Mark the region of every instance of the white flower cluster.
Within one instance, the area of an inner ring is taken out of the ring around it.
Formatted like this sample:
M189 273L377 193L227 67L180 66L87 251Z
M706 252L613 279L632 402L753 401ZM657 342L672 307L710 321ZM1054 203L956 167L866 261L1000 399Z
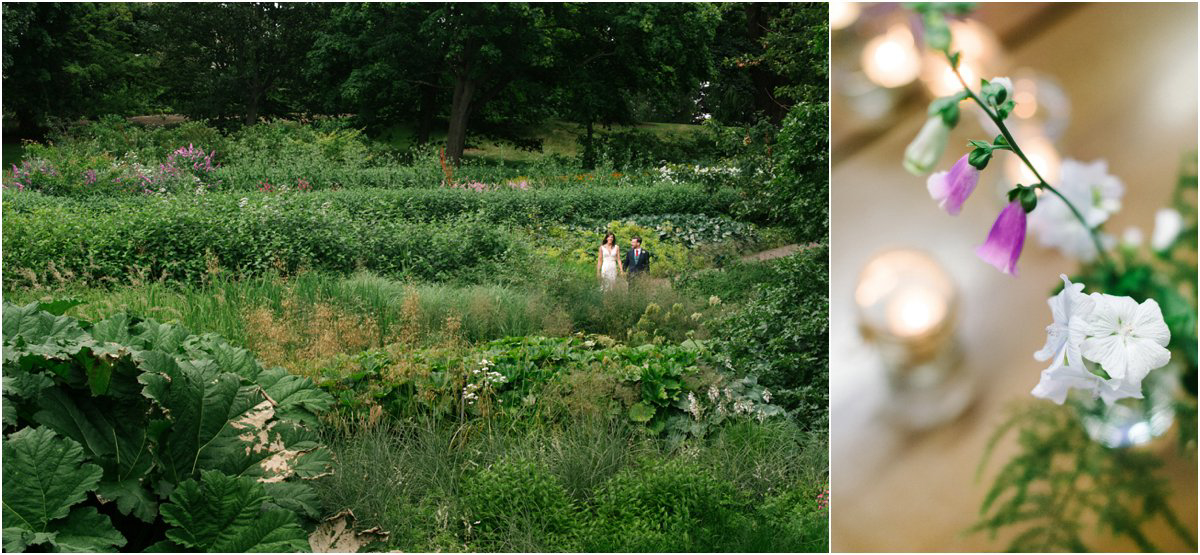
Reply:
M1029 214L1029 225L1044 246L1057 248L1065 254L1086 262L1099 256L1091 236L1091 230L1101 225L1120 209L1124 188L1120 179L1108 174L1107 161L1099 160L1089 163L1068 159L1062 162L1057 190L1077 208L1087 223L1087 227L1081 224L1068 205L1056 195L1044 194L1039 197L1037 208Z
M1061 293L1048 299L1054 322L1047 327L1047 340L1043 348L1034 355L1038 361L1051 361L1050 367L1042 371L1040 381L1032 391L1033 396L1063 404L1070 389L1084 390L1110 404L1122 398L1142 398L1141 383L1148 373L1167 364L1171 353L1165 348L1171 337L1157 302L1151 298L1140 304L1130 298L1094 293L1087 295L1082 292L1084 284L1074 284L1063 274L1064 288ZM1107 376L1093 372L1097 364Z
M484 359L480 360L480 368L476 368L472 372L474 379L463 388L462 397L470 404L474 404L478 399L481 392L486 388L506 383L509 380L502 374L493 370L494 362Z
M672 184L676 184L688 177L696 177L700 176L707 177L734 177L740 175L741 169L737 167L727 166L707 166L695 165L691 167L683 166L675 166L664 164L659 169L659 178L663 181Z

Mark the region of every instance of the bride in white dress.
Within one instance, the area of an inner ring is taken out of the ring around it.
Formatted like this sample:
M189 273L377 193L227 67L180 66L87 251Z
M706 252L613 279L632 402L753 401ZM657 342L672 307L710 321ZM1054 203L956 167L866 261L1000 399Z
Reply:
M621 261L619 248L616 243L615 235L609 231L605 237L600 249L597 261L597 271L601 284L602 291L610 291L615 288L619 274L624 272Z

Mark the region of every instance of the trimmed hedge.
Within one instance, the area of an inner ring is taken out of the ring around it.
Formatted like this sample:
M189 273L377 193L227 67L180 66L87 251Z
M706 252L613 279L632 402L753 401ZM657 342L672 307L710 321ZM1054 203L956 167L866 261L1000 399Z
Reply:
M4 199L4 215L29 212L48 206L61 207L71 213L90 214L130 211L160 210L162 206L192 205L215 211L227 211L245 201L251 204L271 203L303 210L323 210L342 213L357 220L385 220L438 221L478 212L480 219L491 222L536 226L590 219L614 219L636 214L726 214L737 198L735 191L725 189L709 195L701 187L682 185L651 187L605 187L566 189L505 190L486 192L446 188L385 190L381 189L277 193L217 193L173 197L145 196L73 199L30 193L7 193Z
M275 270L284 273L305 269L345 273L364 268L385 276L437 280L470 280L502 270L503 262L529 250L513 233L472 216L443 223L424 223L384 217L355 217L345 211L323 208L318 203L260 197L241 205L233 198L158 199L139 203L103 203L82 211L70 206L44 203L12 210L7 200L4 207L3 252L4 287L10 289L42 283L78 281L128 283L153 279L198 281L217 267L244 276Z

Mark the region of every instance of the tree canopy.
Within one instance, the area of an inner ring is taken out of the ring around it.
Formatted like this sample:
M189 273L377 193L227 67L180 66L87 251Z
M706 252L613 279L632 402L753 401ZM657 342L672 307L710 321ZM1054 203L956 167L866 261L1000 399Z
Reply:
M468 134L555 117L582 124L587 130L586 151L594 124L626 123L654 114L685 122L711 116L727 124L751 124L763 117L778 125L793 105L825 98L827 11L823 4L601 3L364 3L339 4L254 2L250 3L4 4L3 76L5 129L29 136L44 134L56 121L169 111L200 119L252 125L262 117L348 113L369 130L413 123L422 141L440 124L447 130L446 154L453 161L462 155Z

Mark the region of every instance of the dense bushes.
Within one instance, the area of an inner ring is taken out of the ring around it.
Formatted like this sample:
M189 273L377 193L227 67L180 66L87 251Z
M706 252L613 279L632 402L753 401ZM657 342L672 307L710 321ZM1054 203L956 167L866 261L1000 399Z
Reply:
M106 117L97 122L73 126L44 144L26 143L19 168L5 170L4 184L8 189L29 190L60 196L91 197L165 191L176 194L197 190L193 182L159 174L173 152L182 149L198 149L207 153L205 182L208 190L250 192L265 188L323 190L381 188L436 188L447 182L503 186L507 183L523 183L537 188L653 185L678 182L673 176L646 170L659 164L658 148L647 150L628 145L619 160L606 160L603 171L583 172L564 158L548 157L520 163L470 158L451 168L444 165L436 148L424 144L402 152L385 142L372 140L340 119L322 119L310 124L279 120L243 127L227 135L201 122L187 122L177 125L144 127L117 117ZM667 143L646 132L631 133L655 144L670 144L671 160L687 158L703 142ZM703 176L693 175L686 182L695 183Z
M3 263L6 289L57 280L124 283L163 279L197 282L220 270L243 274L258 274L271 269L286 273L304 269L348 273L362 267L385 275L434 280L468 279L492 273L523 250L512 233L470 217L445 224L414 223L387 218L354 216L316 204L261 197L243 204L229 197L216 199L183 199L150 201L82 210L46 204L26 210L5 210Z
M574 221L578 219L612 219L641 213L716 214L725 213L737 196L727 190L708 195L697 187L684 185L647 188L604 187L568 189L504 190L483 193L467 190L445 188L425 189L321 191L310 193L295 191L265 195L254 193L229 193L165 197L150 195L80 199L59 198L33 193L6 194L4 200L5 218L11 212L24 212L43 206L60 206L74 213L159 210L164 206L190 204L209 210L228 210L241 204L258 205L273 204L303 210L335 211L360 220L390 220L433 221L474 213L491 222L536 225Z
M778 164L775 177L766 189L755 197L755 202L767 208L772 220L795 228L799 241L818 242L827 241L829 213L828 134L828 103L800 103L795 106L784 121L779 133Z
M738 372L758 376L760 382L776 393L777 402L788 410L801 425L812 430L827 428L828 417L828 246L822 245L779 260L774 266L773 275L757 287L755 294L743 307L717 326L714 335L723 338L718 347L730 358L730 363Z

